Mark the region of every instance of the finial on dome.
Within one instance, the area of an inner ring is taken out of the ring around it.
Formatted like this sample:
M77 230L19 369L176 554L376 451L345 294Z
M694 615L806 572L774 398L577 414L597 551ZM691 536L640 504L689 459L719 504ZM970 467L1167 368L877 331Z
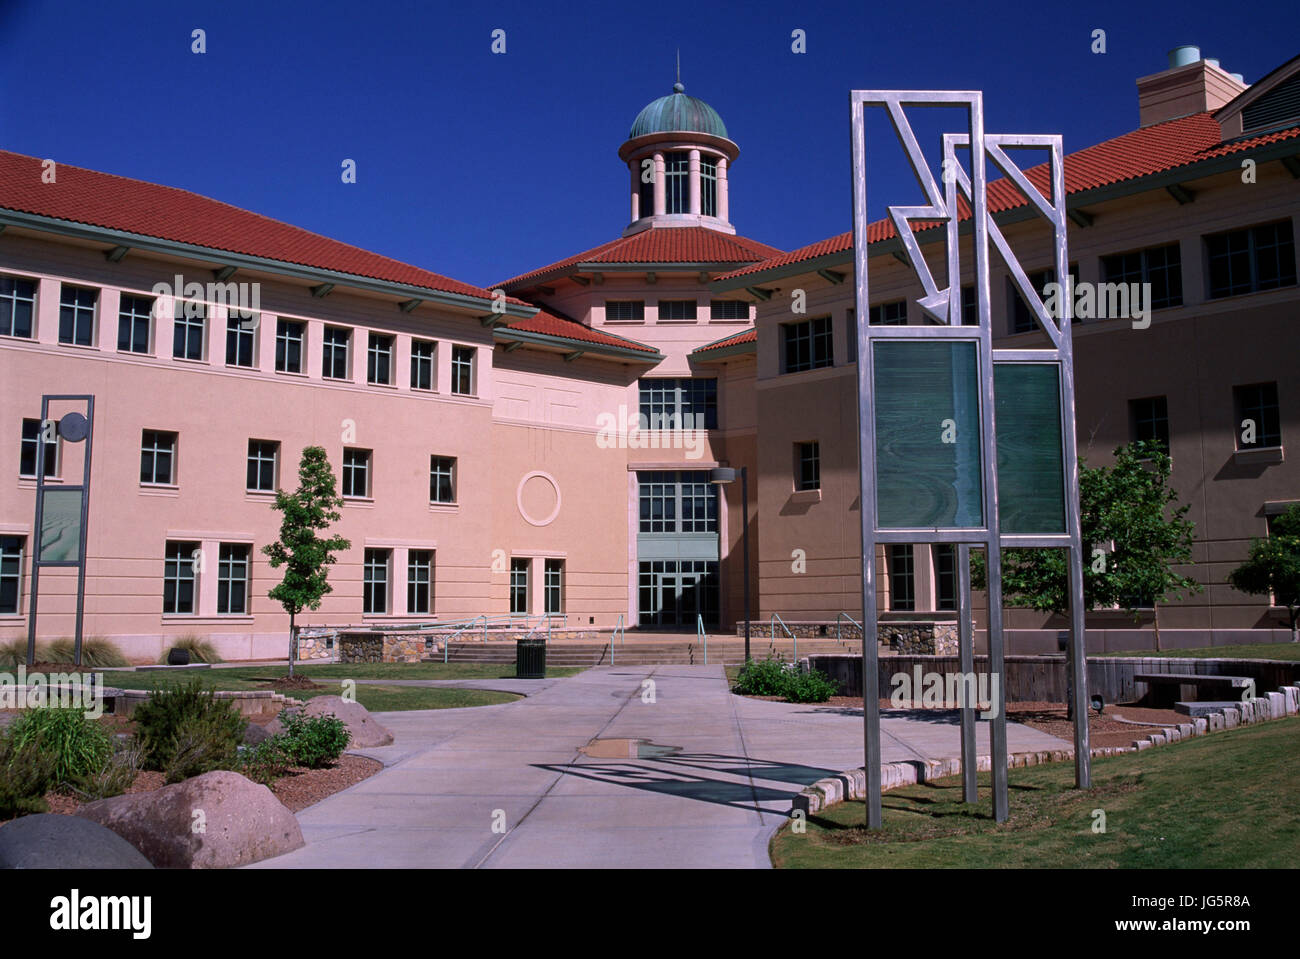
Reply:
M673 88L674 93L684 93L685 88L683 84L679 81L674 83Z

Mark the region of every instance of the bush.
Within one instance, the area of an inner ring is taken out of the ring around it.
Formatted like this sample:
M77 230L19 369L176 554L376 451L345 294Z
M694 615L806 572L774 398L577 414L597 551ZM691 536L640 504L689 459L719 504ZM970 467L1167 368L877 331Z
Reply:
M238 737L231 738L231 725L226 717L215 711L200 715L188 715L183 718L173 733L163 771L167 783L174 783L218 769L234 769L237 764L239 743L243 732L242 727Z
M21 751L30 747L53 757L55 786L71 786L79 777L97 774L108 761L112 751L112 743L108 734L96 723L87 719L82 709L51 707L26 711L13 723L9 735L16 749Z
M165 648L159 662L164 665L167 661L168 652L172 649L183 649L188 651L191 662L214 664L224 662L217 652L213 643L194 634L187 634L178 638Z
M0 733L0 820L49 811L43 795L55 785L55 755L29 745L19 748L11 734Z
M784 694L789 701L799 703L812 703L825 702L837 691L838 683L830 679L819 670L810 670L806 672L792 672Z
M254 746L245 748L240 754L236 766L236 770L252 781L268 786L287 772L295 762L286 750L283 736L274 736Z
M98 772L80 777L72 787L72 791L82 800L92 801L124 794L134 782L143 764L144 751L137 740L133 739L124 744L119 743L107 763Z
M739 673L735 691L745 695L770 695L781 696L792 702L825 702L835 693L838 685L819 670L801 671L794 665L777 658L760 661L748 660Z
M130 666L129 662L114 643L102 637L83 638L81 666L93 669ZM51 642L38 658L51 663L73 665L75 660L75 639L65 637Z
M295 764L309 768L321 768L337 760L350 741L350 735L344 722L332 715L320 716L307 716L297 709L280 713L279 719L285 730L274 739L281 739L286 752Z
M26 664L27 643L26 639L14 639L4 643L0 643L0 670L8 672L14 672L20 664ZM38 644L35 657L36 661L48 661L48 650L44 645Z
M735 691L745 695L784 695L785 690L792 667L779 658L760 661L748 660L740 670Z
M213 757L233 756L242 740L247 724L230 699L220 699L195 676L190 681L167 690L153 689L149 700L136 707L132 715L144 753L144 767L151 770L168 771L203 764ZM177 750L183 748L186 754L178 765L173 764Z

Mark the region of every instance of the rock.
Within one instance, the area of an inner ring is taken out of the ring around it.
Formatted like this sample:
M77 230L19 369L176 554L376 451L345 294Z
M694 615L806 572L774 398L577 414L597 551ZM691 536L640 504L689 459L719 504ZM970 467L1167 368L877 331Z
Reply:
M153 867L146 857L127 840L100 824L73 816L50 814L36 814L22 817L0 826L0 869L148 869Z
M153 791L109 798L84 805L75 814L107 827L140 850L154 866L162 868L219 868L241 866L286 853L305 845L296 817L266 788L232 771L215 771Z
M242 740L244 744L252 745L256 745L270 738L272 734L268 731L266 727L255 723L249 722L246 727Z
M394 740L391 732L369 716L368 710L358 703L345 701L341 696L323 695L308 700L304 706L287 707L296 710L300 709L308 716L321 716L331 714L344 722L351 736L348 749L379 747L392 744ZM284 728L278 718L268 725L267 729L272 735L282 732Z

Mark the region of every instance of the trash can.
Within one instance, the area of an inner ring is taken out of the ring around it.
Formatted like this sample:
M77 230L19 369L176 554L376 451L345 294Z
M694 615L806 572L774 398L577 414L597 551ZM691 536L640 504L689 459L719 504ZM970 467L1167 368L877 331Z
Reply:
M523 679L538 679L545 678L546 662L546 643L544 639L518 639L517 643L516 660L516 677Z
M188 649L172 648L168 650L167 659L167 665L178 666L190 665L190 655Z

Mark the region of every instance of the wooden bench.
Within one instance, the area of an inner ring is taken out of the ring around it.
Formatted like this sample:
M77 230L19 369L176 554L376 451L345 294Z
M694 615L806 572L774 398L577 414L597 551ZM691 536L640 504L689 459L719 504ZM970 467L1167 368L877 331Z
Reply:
M1195 687L1199 697L1199 689L1203 687L1213 689L1250 690L1254 689L1254 680L1246 677L1215 675L1203 675L1176 673L1138 673L1133 676L1135 682L1147 683L1151 687L1145 697L1147 705L1156 708L1172 708L1177 700L1189 698L1181 695L1182 687Z

